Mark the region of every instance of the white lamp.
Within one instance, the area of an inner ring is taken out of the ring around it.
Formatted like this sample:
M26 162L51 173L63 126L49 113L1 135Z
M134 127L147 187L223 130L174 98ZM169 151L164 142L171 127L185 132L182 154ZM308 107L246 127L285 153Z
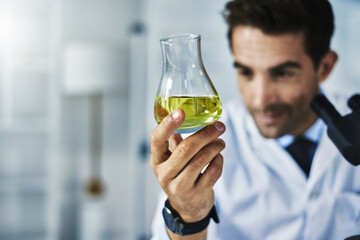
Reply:
M64 63L65 70L64 74L64 90L66 94L75 95L84 95L103 94L117 92L126 87L126 82L124 77L127 71L127 61L125 52L118 47L113 45L109 45L92 43L72 43L65 48Z

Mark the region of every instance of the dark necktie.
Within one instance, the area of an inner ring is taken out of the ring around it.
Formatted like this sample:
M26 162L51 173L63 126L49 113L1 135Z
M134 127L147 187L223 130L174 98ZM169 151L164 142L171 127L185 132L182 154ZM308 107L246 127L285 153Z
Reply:
M308 177L309 176L310 168L313 156L315 152L316 147L316 143L304 137L297 137L292 144L289 145L286 149L302 169L307 176Z

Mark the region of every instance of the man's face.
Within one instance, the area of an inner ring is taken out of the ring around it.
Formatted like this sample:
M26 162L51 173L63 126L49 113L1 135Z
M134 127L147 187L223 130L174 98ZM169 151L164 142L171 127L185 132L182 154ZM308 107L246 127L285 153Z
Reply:
M311 58L306 54L304 46L304 38L303 34L297 33L291 33L276 35L266 35L259 29L247 26L239 26L234 29L232 37L232 42L234 59L237 70L238 86L248 110L252 116L260 132L264 137L271 138L277 138L287 134L297 135L301 134L309 128L317 118L310 106L311 99L319 90L319 83L317 73L313 65Z

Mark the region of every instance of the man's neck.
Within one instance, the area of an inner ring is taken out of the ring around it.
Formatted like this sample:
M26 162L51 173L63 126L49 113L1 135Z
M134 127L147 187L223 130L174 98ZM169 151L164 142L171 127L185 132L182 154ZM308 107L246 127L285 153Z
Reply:
M321 119L317 119L302 135L314 142L317 143L320 141L325 125L323 121ZM296 136L295 135L287 134L275 140L284 148L285 148L293 142Z

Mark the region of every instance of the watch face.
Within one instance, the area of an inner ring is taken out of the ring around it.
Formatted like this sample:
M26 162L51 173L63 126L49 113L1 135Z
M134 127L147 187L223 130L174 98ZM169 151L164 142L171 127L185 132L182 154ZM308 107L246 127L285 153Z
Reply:
M175 232L175 228L174 221L171 211L166 207L164 207L163 210L163 216L166 224L170 231Z
M166 224L170 231L171 231L176 234L183 236L184 234L183 230L185 226L184 225L184 224L179 221L181 221L178 215L177 217L175 212L175 215L169 208L165 207L163 209L163 216Z

